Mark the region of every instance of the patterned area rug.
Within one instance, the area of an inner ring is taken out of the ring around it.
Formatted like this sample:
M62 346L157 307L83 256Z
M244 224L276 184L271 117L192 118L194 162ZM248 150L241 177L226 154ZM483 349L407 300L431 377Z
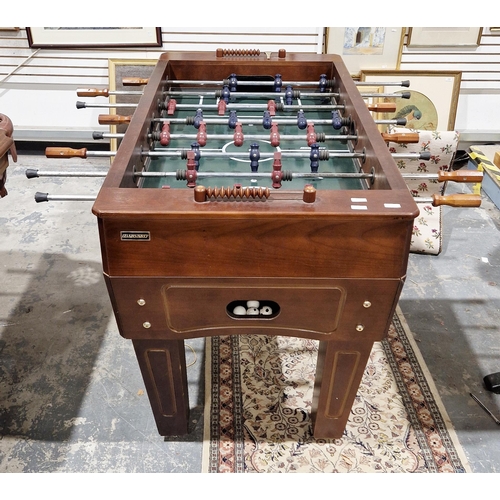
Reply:
M343 437L336 440L313 439L309 413L312 396L317 350L317 341L284 337L244 336L224 336L207 339L207 378L203 472L215 473L344 472L389 472L454 473L471 472L430 378L399 310L395 316L387 339L374 346Z

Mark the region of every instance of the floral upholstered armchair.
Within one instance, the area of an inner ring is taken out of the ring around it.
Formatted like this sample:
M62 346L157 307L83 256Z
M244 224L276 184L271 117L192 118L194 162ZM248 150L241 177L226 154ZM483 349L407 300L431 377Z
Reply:
M455 131L437 131L415 130L394 127L389 129L389 133L414 132L419 133L419 143L409 144L387 143L392 153L413 153L430 152L430 160L402 159L395 159L402 174L425 173L437 173L442 170L449 171L457 149L459 137L459 133ZM420 203L418 199L424 197L428 198L434 194L444 194L446 183L440 183L436 180L430 179L418 179L404 178L420 210L420 215L415 219L410 251L415 253L440 254L442 246L442 206L434 207L429 203Z

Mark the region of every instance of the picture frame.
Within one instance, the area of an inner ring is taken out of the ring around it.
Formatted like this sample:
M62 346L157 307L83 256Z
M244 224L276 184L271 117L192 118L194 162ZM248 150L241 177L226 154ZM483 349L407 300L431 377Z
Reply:
M397 105L397 110L395 114L384 114L384 119L389 119L402 114L405 107L409 110L414 105L421 114L420 119L415 111L408 123L407 128L426 130L454 130L462 75L461 71L446 71L440 72L415 70L413 71L361 71L360 80L366 82L372 82L384 87L384 93L392 93L409 92L414 94L410 99L394 98L383 98L389 101L393 99ZM411 83L408 89L384 84L396 83L407 80ZM418 110L419 105L422 109Z
M397 27L371 28L361 28L327 27L326 32L326 53L340 55L352 76L358 76L361 70L399 70L406 28Z
M97 48L138 47L157 47L162 45L161 32L161 28L157 27L149 28L144 27L130 28L113 27L109 28L88 27L80 28L75 28L71 27L67 28L52 28L42 27L40 28L26 27L29 46L33 48L63 49L72 48Z
M365 101L367 105L378 104L384 101L383 97L379 97L384 91L384 87L375 84L372 86L365 85L357 87ZM380 120L386 119L385 114L377 111L373 111L372 116L375 121ZM385 132L387 128L387 125L381 124L376 124L381 133Z
M479 46L482 34L483 28L475 27L410 27L408 33L407 48L434 48L438 49L443 47L450 48L454 47L459 48L469 47L474 48Z
M131 87L123 85L123 78L128 77L132 77L148 79L152 73L159 59L108 59L109 90L122 92L129 90L143 90L143 87ZM116 114L128 116L133 114L140 99L140 96L133 94L110 94L109 99L110 106L108 114ZM126 132L128 125L110 125L110 133L115 134L123 134ZM110 151L117 151L120 141L116 138L110 138ZM118 109L111 106L118 103L122 105L131 103L132 107L121 107Z

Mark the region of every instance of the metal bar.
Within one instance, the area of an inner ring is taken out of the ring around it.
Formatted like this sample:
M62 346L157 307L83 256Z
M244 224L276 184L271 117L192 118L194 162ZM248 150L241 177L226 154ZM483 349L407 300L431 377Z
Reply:
M40 202L57 201L95 201L98 195L53 195L46 193L37 192L35 195L35 200L38 204Z
M280 103L276 103L277 109L281 111L306 110L318 110L322 111L324 110L345 109L345 105L285 105ZM227 110L268 110L268 103L258 104L241 104L228 103L226 107ZM218 110L219 106L216 104L206 104L194 103L192 104L177 104L175 109L192 110L200 109L205 110ZM162 120L167 121L168 117ZM152 120L158 120L157 118Z
M25 173L27 178L50 177L105 177L107 174L107 172L101 171L48 171L33 169L27 169Z
M369 173L328 172L320 173L298 173L290 172L292 178L315 179L329 178L350 179L362 179L373 178L373 174ZM197 172L197 178L269 178L274 174L271 172ZM134 173L134 176L149 178L176 177L179 175L177 171L159 172L152 172L145 171ZM183 178L179 177L179 180L184 180Z
M217 81L215 80L209 80L205 81L201 80L166 80L166 85L188 85L205 86L212 85L221 86L226 84L226 80ZM319 81L282 81L282 86L300 86L315 87L319 86ZM275 84L274 80L258 81L237 81L237 85L252 86L271 86Z
M403 92L399 94L387 93L361 93L362 98L378 98L382 97L397 98L409 99L411 97L411 93L409 92Z
M200 158L207 157L217 157L224 158L228 157L241 158L249 158L250 155L249 150L229 152L220 150L204 151L200 151ZM150 151L143 152L143 155L151 157L157 157L178 156L184 152L191 151L186 149L182 150L172 151L167 149L160 151ZM306 150L302 151L298 150L281 150L282 157L310 158L310 150ZM360 158L366 155L363 153L339 152L333 149L331 156L329 150L322 150L327 151L330 156L336 158ZM274 157L274 152L260 152L260 159L265 158L270 158Z
M474 394L470 393L470 395L479 405L483 410L485 410L488 415L490 415L495 422L496 424L500 425L500 420L483 404Z
M356 81L354 82L356 86L392 86L409 87L410 83L409 79L404 81L396 82L376 82Z
M134 108L138 106L138 104L132 103L89 103L81 101L76 101L76 109L91 108Z
M283 98L287 96L285 92L240 92L236 91L234 92L230 92L231 97L263 98L271 99L279 97ZM216 91L208 91L204 92L196 91L167 91L163 94L173 97L221 97L217 95L221 90ZM299 92L294 95L294 98L321 97L339 97L340 93L328 92L321 93L321 92Z

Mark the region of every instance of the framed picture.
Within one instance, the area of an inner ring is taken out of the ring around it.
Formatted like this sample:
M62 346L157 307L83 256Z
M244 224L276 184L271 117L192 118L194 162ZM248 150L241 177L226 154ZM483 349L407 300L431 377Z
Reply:
M469 47L477 47L480 43L482 32L482 28L474 27L425 27L409 28L407 47L414 48Z
M399 69L406 28L399 28L377 27L373 28L353 27L328 27L326 33L326 49L327 53L340 55L352 75L358 75L361 70L395 70Z
M384 87L376 85L372 86L366 85L357 87L360 92L368 106L373 105L378 105L379 103L384 102L384 98L379 96L384 93ZM384 113L377 111L372 111L372 115L375 120L382 120L387 119ZM384 133L387 129L387 124L376 124L381 133Z
M157 59L108 59L109 79L109 90L122 92L127 91L133 91L130 93L109 94L109 102L112 104L118 103L123 105L129 103L133 106L116 108L110 107L109 113L127 116L132 116L139 101L144 87L139 85L138 87L124 85L124 78L139 78L144 80L148 80L152 73L158 61ZM128 124L110 125L110 133L115 134L125 134ZM110 138L110 151L117 151L120 141L116 138Z
M384 93L400 94L404 92L410 92L410 100L399 97L383 97L384 102L396 102L396 112L391 114L384 114L384 119L390 119L398 117L407 117L407 128L422 130L454 130L461 80L461 72L449 71L440 72L424 71L362 71L360 75L360 81L370 82L384 88ZM410 84L409 88L395 87L389 84L408 80Z
M161 34L161 28L132 27L108 27L104 28L96 27L49 27L33 28L28 27L27 30L28 41L31 48L100 48L123 47L153 47L162 45Z

